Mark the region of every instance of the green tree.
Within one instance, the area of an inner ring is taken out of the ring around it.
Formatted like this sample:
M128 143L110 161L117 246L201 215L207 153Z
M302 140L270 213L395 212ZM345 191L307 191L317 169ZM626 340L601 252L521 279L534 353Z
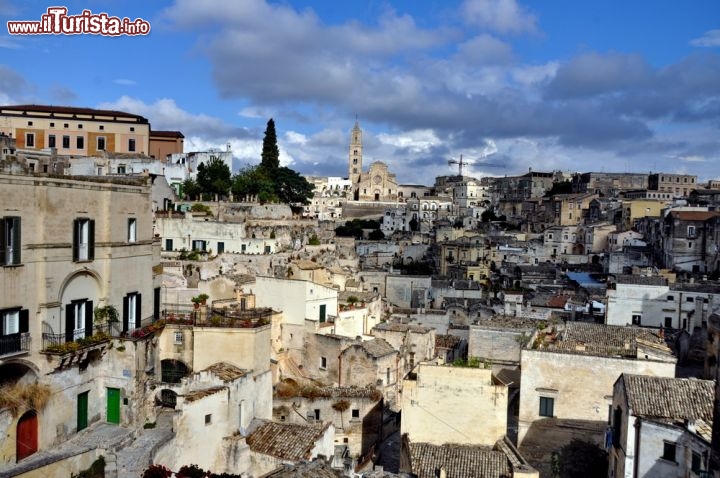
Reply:
M182 184L181 191L182 195L190 199L194 199L198 198L202 191L195 180L188 178Z
M260 166L251 166L240 171L233 177L231 189L233 194L238 198L242 198L246 196L256 196L261 203L273 202L277 200L274 183Z
M284 203L295 203L308 204L313 195L314 186L308 182L305 178L292 169L285 167L276 168L275 174L273 178L275 193L279 200Z
M198 166L197 179L197 183L203 194L214 194L223 195L227 194L231 184L231 172L229 167L219 157L212 156L207 165L203 162Z
M279 151L277 143L277 139L274 120L272 118L267 122L267 126L264 135L260 166L268 173L272 173L279 168Z

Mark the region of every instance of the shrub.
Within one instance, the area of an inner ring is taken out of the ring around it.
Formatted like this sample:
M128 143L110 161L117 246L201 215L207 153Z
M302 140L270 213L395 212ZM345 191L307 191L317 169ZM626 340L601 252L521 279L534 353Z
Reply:
M142 478L170 478L172 475L172 471L162 465L157 464L153 464L148 467L143 473Z
M15 418L22 412L29 409L34 410L39 410L43 409L49 400L52 393L50 387L44 384L26 384L16 383L11 385L6 385L0 388L0 409L8 408L12 414Z
M176 472L176 477L181 478L206 478L208 475L208 473L197 465L193 464L183 466Z

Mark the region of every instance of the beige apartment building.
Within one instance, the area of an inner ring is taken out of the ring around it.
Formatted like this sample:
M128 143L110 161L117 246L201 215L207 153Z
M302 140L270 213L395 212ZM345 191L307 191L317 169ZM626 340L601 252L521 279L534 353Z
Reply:
M59 155L68 156L98 156L106 152L150 156L163 160L169 155L183 152L183 134L176 131L151 131L151 125L145 117L125 112L109 110L61 106L35 105L14 105L0 107L0 132L16 139L17 149L36 150L56 148Z
M142 180L107 181L0 174L0 371L0 393L7 393L6 387L40 385L49 389L48 403L44 408L20 406L14 415L4 408L0 412L0 468L64 441L71 435L107 415L109 422L127 424L141 419L132 407L142 385L142 376L133 379L131 370L136 366L135 347L105 360L109 335L121 337L159 315L160 286L156 287L154 266L159 262L159 244L153 239L150 186ZM96 307L115 306L118 321L109 325L95 315Z
M687 197L691 191L697 188L697 175L670 174L666 173L656 173L649 175L648 181L648 190L670 193L674 197Z

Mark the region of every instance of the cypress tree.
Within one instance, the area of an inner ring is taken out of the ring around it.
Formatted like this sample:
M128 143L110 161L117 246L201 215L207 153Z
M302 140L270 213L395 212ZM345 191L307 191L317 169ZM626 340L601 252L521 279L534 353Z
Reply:
M272 118L268 122L264 135L260 166L268 173L274 173L279 167L279 150L277 144L277 139L274 121Z

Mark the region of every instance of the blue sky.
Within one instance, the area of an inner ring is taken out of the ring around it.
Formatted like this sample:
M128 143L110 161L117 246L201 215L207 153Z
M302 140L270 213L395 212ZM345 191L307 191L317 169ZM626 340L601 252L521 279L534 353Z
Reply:
M668 172L690 172L704 179L720 177L720 3L715 0L685 2L664 0L604 1L540 0L350 1L179 0L161 1L72 0L64 4L72 15L84 10L151 22L152 32L146 36L114 38L88 35L0 36L0 104L35 103L120 109L147 116L155 129L179 129L185 134L187 151L232 144L237 167L258 163L263 131L268 117L276 119L282 162L306 174L345 176L349 133L357 114L365 134L365 162L386 161L402 183L432 183L435 176L455 173L446 163L452 157L481 158L504 167L472 166L470 174L517 174L528 170ZM0 0L0 20L38 20L52 2Z

